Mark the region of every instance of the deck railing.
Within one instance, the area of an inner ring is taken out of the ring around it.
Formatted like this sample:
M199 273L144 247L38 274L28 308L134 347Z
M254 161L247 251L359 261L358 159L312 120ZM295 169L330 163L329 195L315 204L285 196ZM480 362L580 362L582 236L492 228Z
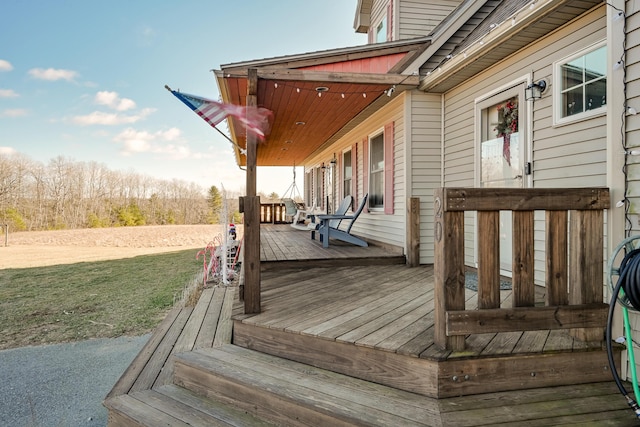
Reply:
M434 341L440 348L458 351L464 349L465 336L471 334L537 330L570 329L573 336L584 341L602 341L608 306L603 303L604 210L610 206L609 190L605 188L524 189L468 188L441 188L435 192L435 322ZM476 211L478 282L477 310L465 310L465 247L464 214L470 211ZM500 309L500 211L512 211L512 277L513 307ZM546 298L544 306L535 306L534 259L534 211L545 211L545 274Z
M286 208L284 204L280 203L260 203L260 223L276 224L287 223L292 222L286 218Z

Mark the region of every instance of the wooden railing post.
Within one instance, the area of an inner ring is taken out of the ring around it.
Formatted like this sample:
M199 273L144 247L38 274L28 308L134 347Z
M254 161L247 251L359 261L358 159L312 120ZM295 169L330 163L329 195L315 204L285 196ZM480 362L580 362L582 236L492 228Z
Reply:
M244 277L244 310L246 314L261 313L260 283L261 279L260 262L260 197L256 194L257 162L257 152L258 148L256 134L247 131L246 146L247 150L246 181L246 194L244 206L244 257L243 261ZM247 101L247 108L257 108L257 103L258 78L256 69L249 69L248 74Z
M446 326L447 322L446 316L448 310L465 310L464 285L465 280L464 253L464 211L447 212L446 208L446 189L442 188L436 190L434 204L435 212L434 229L435 251L435 262L434 267L435 285L434 296L435 300L434 315L434 343L442 349L456 350L463 350L465 337L461 335L455 336L447 336Z
M416 197L411 197L407 199L407 215L406 219L407 227L406 242L407 252L407 265L410 267L416 267L420 265L420 199Z
M260 220L260 196L246 196L244 199L244 257L242 267L244 270L244 299L245 313L260 313L260 302L261 304L260 289L261 272L260 269L260 236L259 232Z

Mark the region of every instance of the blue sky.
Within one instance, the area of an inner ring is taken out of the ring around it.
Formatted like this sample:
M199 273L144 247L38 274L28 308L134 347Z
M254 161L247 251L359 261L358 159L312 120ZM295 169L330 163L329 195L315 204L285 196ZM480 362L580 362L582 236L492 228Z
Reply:
M357 0L296 1L292 0L250 0L240 1L210 0L173 1L157 0L114 0L107 2L80 0L6 0L3 4L0 20L0 154L17 152L44 163L60 155L76 161L98 161L113 170L134 171L154 177L196 182L205 187L223 185L228 191L242 191L246 177L235 163L230 144L165 89L165 84L180 91L218 100L219 92L211 69L219 69L221 64L365 44L367 36L355 33L352 26ZM258 168L258 191L282 193L292 184L292 168ZM299 172L296 180L301 191L303 174Z

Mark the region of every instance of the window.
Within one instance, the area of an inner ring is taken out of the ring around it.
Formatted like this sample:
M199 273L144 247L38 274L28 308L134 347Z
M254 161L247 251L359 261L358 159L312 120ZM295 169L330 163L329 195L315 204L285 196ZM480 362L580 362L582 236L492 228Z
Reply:
M352 162L352 154L351 150L349 150L342 153L342 166L343 188L343 197L346 197L352 195L352 179L353 175Z
M313 192L313 171L309 171L305 173L304 185L305 191L304 199L307 206L313 204L313 200L312 196Z
M592 116L603 112L606 106L606 87L607 77L606 73L607 59L606 46L600 44L596 46L565 59L555 64L556 90L554 98L557 102L556 109L556 122L561 123Z
M323 168L317 167L315 171L315 196L316 206L320 208L324 206L323 199Z
M376 28L375 38L375 42L378 43L386 42L387 40L387 17L383 16Z
M384 149L384 133L380 133L370 139L369 144L369 209L384 208L384 168L385 164Z

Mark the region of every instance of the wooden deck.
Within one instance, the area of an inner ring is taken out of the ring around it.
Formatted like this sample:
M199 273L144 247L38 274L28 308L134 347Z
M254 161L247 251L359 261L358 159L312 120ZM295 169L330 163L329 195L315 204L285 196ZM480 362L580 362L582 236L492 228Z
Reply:
M272 224L261 225L261 240L260 249L261 269L265 271L274 269L279 270L291 268L330 267L358 264L358 265L405 264L405 258L400 247L372 245L368 247L360 247L337 241L331 241L329 248L323 248L318 235L312 240L310 231L296 229L287 224L273 225Z
M374 247L358 248L332 244L326 251L306 233L279 226L265 228L263 235L262 314L244 316L235 288L205 289L196 307L173 309L106 398L110 426L203 425L372 425L463 426L636 425L637 421L613 383L602 347L587 346L561 331L513 332L467 336L463 352L441 351L433 343L434 324L433 267L373 264L367 254L378 261L385 256ZM292 247L287 236L297 240L289 262L280 246ZM477 305L477 292L466 290L467 307ZM501 291L502 305L508 305L512 296L510 291ZM337 258L349 266L333 263Z
M272 272L264 273L262 279L263 312L257 315L242 315L240 306L235 309L234 344L242 346L431 397L446 397L500 391L610 380L606 352L599 342L597 346L585 344L562 331L531 331L468 335L464 352L442 351L434 343L434 286L433 269L430 265L414 268L394 266L358 266ZM466 290L467 308L477 306L477 291ZM503 305L510 305L511 291L501 291Z

